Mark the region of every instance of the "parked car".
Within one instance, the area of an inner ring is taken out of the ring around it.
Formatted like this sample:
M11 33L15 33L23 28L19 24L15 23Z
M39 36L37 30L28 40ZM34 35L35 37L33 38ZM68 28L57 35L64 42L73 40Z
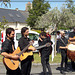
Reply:
M38 33L34 31L29 30L31 31L29 31L29 36L28 37L35 42L33 44L34 47L38 47L40 45L38 43L39 33ZM18 45L18 41L21 36L21 30L15 30L15 35L14 39L15 43L15 47L17 50ZM5 32L6 31L2 31L2 38L1 36L2 42L5 41L5 35L6 37ZM37 50L33 52L38 52L38 50Z

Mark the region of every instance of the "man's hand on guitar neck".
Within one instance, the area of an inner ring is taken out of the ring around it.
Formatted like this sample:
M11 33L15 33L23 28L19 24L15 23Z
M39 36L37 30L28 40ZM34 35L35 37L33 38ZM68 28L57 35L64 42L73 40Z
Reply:
M27 48L29 49L28 50L36 51L35 50L37 49L35 47L31 46Z

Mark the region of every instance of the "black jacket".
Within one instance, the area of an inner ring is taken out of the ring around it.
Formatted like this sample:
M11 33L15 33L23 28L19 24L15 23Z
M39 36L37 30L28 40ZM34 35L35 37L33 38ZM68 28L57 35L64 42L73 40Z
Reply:
M50 51L52 50L52 46L48 46L50 47L44 47L40 49L41 57L46 57L50 55ZM48 38L46 38L41 40L44 40L42 41L39 40L39 42L38 40L39 46L44 45L49 42L50 43L52 44L52 41Z
M1 54L3 52L12 53L13 52L12 43L14 46L14 41L12 39L11 41L7 39L2 43L2 47ZM15 47L14 48L15 50Z

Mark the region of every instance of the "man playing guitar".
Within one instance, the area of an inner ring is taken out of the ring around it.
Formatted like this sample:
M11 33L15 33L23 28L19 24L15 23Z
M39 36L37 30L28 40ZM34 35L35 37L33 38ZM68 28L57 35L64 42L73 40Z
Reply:
M27 27L23 27L21 30L22 37L19 39L18 46L19 46L21 51L29 44L30 40L27 36L29 35L29 29ZM21 62L21 69L22 75L30 75L31 67L32 62L33 58L33 54L32 56L28 56L27 58L22 61ZM28 52L30 50L34 50L32 51L37 50L33 47L31 48L29 48L25 51Z
M6 58L9 58L15 60L19 59L19 57L20 56L16 55L13 56L9 54L14 52L14 43L13 39L14 41L14 36L15 32L13 28L7 28L6 31L6 37L7 37L5 41L2 43L2 47L1 54L2 55ZM21 73L20 68L15 69L17 70L12 70L6 67L7 70L6 75L21 75Z
M69 43L75 44L75 28L74 26L73 33L72 31L69 35ZM74 69L75 69L75 65L74 61L71 61L72 67Z

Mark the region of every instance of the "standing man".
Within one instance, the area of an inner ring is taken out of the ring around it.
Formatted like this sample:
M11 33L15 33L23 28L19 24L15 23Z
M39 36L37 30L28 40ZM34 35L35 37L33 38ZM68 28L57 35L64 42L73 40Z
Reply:
M23 27L21 30L22 37L20 38L18 44L20 48L21 51L29 44L30 40L27 36L29 35L29 29L27 27ZM33 54L32 56L28 56L27 58L22 61L21 62L21 69L22 75L30 75L31 67L33 58ZM32 50L34 51L35 50L34 46L33 48L29 48L25 51Z
M61 69L60 73L64 74L64 66L63 68L65 62L65 70L68 71L67 64L68 59L67 58L67 49L66 45L68 44L68 39L65 38L65 32L63 31L59 32L61 33L61 39L59 41L59 45L61 46L59 46L61 53Z
M60 51L59 48L59 40L61 37L60 31L57 31L57 36L56 47L57 53L61 52Z
M39 36L39 40L43 41L42 40L40 34ZM44 32L44 29L41 29L41 33Z
M51 69L49 64L49 60L50 50L53 50L50 48L52 48L50 45L49 47L45 47L41 49L40 50L41 58L41 62L43 69L43 71L44 75L48 75L45 73L47 72L46 69L47 67L49 74L50 75L52 75ZM51 45L52 43L49 38L46 37L46 33L45 32L41 32L43 33L40 33L40 36L42 40L41 42L40 38L38 42L40 46L45 44L49 42L50 44Z
M19 56L17 55L11 56L13 55L9 55L9 53L13 53L14 49L15 51L14 44L14 40L13 42L14 38L15 32L13 28L7 28L6 31L6 40L2 43L2 47L1 54L2 55L6 58L9 58L15 60L19 59ZM7 71L6 74L7 75L21 75L21 72L19 68L15 70L8 69L6 66Z
M50 36L49 31L46 31L46 35L48 39L49 38L51 41L51 34Z
M74 43L75 45L75 28L74 26L73 33L72 31L69 35L69 43ZM75 71L75 65L74 61L71 61L72 67Z

